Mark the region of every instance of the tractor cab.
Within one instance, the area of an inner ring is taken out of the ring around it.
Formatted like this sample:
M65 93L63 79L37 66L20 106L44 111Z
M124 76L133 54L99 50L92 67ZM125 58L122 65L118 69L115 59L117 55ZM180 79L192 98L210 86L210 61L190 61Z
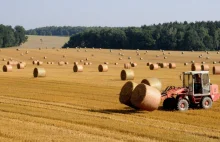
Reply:
M189 90L189 95L196 96L206 96L210 95L210 85L209 72L207 71L189 71L187 72L183 72L183 87L188 88Z

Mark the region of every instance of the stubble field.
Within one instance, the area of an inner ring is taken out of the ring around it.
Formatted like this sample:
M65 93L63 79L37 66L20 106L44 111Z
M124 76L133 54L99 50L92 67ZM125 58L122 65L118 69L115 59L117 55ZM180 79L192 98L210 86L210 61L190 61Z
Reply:
M197 109L191 109L185 112L171 111L164 111L161 104L158 110L152 112L142 111L137 111L124 105L119 103L119 91L126 81L120 81L120 73L123 68L124 63L133 61L137 63L137 67L133 68L135 75L134 82L140 83L142 79L150 77L158 77L161 81L164 89L169 85L181 86L181 82L179 76L182 72L190 70L190 64L184 67L183 63L193 61L200 63L204 61L212 67L212 61L220 61L218 52L210 52L207 55L204 51L198 52L185 52L182 55L180 51L169 51L172 53L167 55L168 51L164 51L165 55L160 51L151 51L139 50L140 56L137 56L136 50L113 50L110 53L109 49L87 49L81 48L78 53L76 49L60 49L61 44L62 46L69 38L53 37L44 37L30 36L28 42L20 47L18 52L15 48L2 49L0 53L0 66L6 65L6 61L1 61L4 57L7 61L11 57L15 60L27 62L27 68L19 70L14 66L12 72L6 72L0 71L0 78L1 82L0 87L0 141L112 141L185 141L220 141L220 101L213 103L213 107L209 110ZM146 63L150 61L154 63L159 62L174 62L178 65L176 69L168 69L150 70ZM38 66L32 64L30 57L45 62L40 66L46 69L47 73L46 77L38 78L33 78L33 69ZM84 66L84 71L80 73L73 73L73 62L76 61L84 60L88 58L92 65ZM109 61L109 68L108 72L98 72L98 65ZM212 83L220 85L220 76L213 75L210 71L210 78ZM69 65L58 66L57 61L68 61ZM51 65L45 63L52 60L55 64ZM39 40L41 38L45 41L41 44ZM120 51L125 56L119 56ZM203 58L197 57L203 53ZM115 61L120 64L114 65ZM119 61L119 57L124 58ZM141 56L144 60L139 60ZM211 57L207 61L206 57ZM30 53L25 54L26 50ZM47 59L42 58L46 55ZM166 55L167 59L162 58ZM130 61L127 57L131 57Z

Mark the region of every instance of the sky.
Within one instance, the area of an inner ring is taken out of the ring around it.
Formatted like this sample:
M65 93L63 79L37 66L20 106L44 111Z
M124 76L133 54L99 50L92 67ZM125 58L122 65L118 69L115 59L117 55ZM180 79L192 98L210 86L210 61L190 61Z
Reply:
M0 0L0 24L9 25L13 26L20 25L27 29L32 29L40 27L49 26L102 26L121 27L134 26L149 25L167 22L171 22L176 21L181 22L186 21L190 22L201 21L220 21L220 0Z

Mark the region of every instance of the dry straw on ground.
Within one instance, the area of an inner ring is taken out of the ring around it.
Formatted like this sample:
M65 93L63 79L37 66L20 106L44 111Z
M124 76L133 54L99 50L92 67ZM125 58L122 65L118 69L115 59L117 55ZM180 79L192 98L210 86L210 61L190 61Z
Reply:
M121 76L121 80L133 80L134 78L134 71L130 69L124 69L126 70L122 70L120 76Z
M155 88L142 83L138 85L137 85L132 93L131 100L132 105L133 105L138 108L149 111L153 111L157 109L159 106L161 99L161 95L160 91L159 91Z
M45 77L46 75L46 70L43 68L34 68L33 72L33 76L36 78L37 77Z

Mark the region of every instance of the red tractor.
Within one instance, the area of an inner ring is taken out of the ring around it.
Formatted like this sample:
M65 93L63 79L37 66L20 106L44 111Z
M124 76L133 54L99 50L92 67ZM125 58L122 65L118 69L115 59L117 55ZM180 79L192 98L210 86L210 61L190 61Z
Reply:
M181 79L183 82L183 87L180 87L168 86L161 94L163 102L163 108L166 109L171 110L176 109L180 111L183 111L188 110L189 107L195 107L200 106L201 108L208 109L212 107L212 102L217 101L220 97L220 95L218 91L218 85L210 83L209 75L209 71L187 71L189 72L185 72L181 75Z

